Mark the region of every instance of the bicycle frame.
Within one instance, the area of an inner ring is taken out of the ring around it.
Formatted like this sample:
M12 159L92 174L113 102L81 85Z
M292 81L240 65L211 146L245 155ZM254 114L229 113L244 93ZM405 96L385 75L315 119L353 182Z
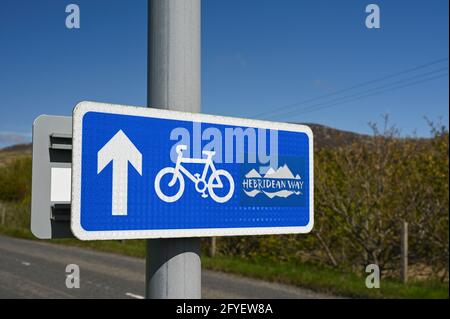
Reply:
M234 182L233 178L229 172L222 169L216 170L214 163L212 159L215 154L213 151L203 151L202 154L207 158L183 158L183 151L188 148L184 145L177 145L176 150L178 156L174 167L166 167L160 170L156 176L155 181L155 190L160 199L168 203L176 202L183 194L185 189L185 176L195 184L195 191L201 194L202 199L203 198L211 197L216 203L224 203L232 198L234 191ZM172 176L168 186L173 188L178 179L180 184L178 189L174 195L166 195L161 189L161 179L168 174L171 174ZM200 164L204 165L202 174L198 173L192 174L187 168L182 165L185 164ZM230 185L227 194L216 194L215 189L218 188L224 188L224 184L221 182L222 178L228 180ZM207 177L209 169L211 169L211 174Z
M179 152L178 155L174 174L172 179L169 183L169 187L174 184L178 175L178 174L182 173L189 178L192 182L197 183L198 181L202 181L206 182L206 176L210 167L213 174L216 170L212 158L212 156L215 154L210 152L206 153L207 157L205 158L183 158L182 153L183 152ZM205 164L203 171L200 178L197 178L182 165L183 163L190 164ZM221 182L218 177L218 184L213 186L222 187Z

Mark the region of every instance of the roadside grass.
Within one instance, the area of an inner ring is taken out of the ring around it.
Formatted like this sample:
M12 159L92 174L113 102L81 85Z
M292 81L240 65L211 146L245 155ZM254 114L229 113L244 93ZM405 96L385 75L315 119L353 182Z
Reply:
M24 158L29 158L30 156L29 152L25 153L18 151L0 151L0 167L3 166L7 165L7 164L12 162L17 159Z
M368 289L365 285L365 276L359 276L354 273L345 273L332 269L313 264L304 263L300 264L284 263L276 263L265 260L254 259L250 260L226 256L217 256L213 258L202 255L202 266L208 269L218 270L255 278L294 285L331 295L358 298L406 298L410 299L425 298L449 298L449 287L447 283L442 283L437 280L417 281L412 281L405 285L401 282L390 279L381 279L380 289Z
M406 298L410 299L423 298L449 298L449 288L448 283L443 283L437 280L430 280L412 281L406 284L390 279L382 279L380 289L368 289L365 285L365 277L363 272L360 276L354 273L345 273L318 265L305 263L300 264L271 262L263 259L243 259L238 257L224 256L211 257L202 255L202 268L226 272L269 281L294 285L327 294L338 296L358 298ZM145 257L145 240L107 241L82 241L75 239L60 239L58 240L47 240L46 242L87 248L96 250L141 258ZM36 239L28 229L12 229L0 225L0 234L34 240Z

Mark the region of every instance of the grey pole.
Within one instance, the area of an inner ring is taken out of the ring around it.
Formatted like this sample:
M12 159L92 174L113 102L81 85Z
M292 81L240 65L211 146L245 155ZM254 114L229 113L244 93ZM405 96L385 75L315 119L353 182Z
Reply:
M192 112L200 112L201 95L200 82L200 38L201 5L200 0L148 0L148 106L159 108ZM147 240L146 275L146 298L201 298L201 279L200 238L178 238L176 239L157 239Z

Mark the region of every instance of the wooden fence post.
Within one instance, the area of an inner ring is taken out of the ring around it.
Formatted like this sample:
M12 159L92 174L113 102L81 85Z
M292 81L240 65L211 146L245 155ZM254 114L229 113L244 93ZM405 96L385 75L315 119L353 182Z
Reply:
M402 222L401 233L401 278L402 282L406 284L408 280L408 223L405 221Z
M215 256L216 252L216 237L211 237L210 252L210 256L213 257Z
M1 224L4 225L5 225L6 219L6 210L2 203L0 203L1 220Z

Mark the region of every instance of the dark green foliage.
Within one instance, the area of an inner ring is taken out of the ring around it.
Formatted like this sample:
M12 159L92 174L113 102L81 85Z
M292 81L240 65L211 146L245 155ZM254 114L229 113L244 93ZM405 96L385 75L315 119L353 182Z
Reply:
M362 274L367 264L375 263L380 266L385 276L397 276L400 268L400 232L402 220L409 222L409 255L411 267L411 276L438 277L442 279L448 278L449 244L449 191L448 132L444 129L433 129L433 139L398 138L396 129L386 129L381 134L374 125L374 135L370 140L366 139L336 148L323 148L315 152L315 225L311 235L302 235L220 238L217 242L218 250L221 254L239 256L245 258L263 257L275 261L302 262L311 261L343 270L350 270Z
M9 202L14 201L29 201L31 193L31 157L23 157L21 158L17 158L3 166L0 166L0 201L5 201Z

